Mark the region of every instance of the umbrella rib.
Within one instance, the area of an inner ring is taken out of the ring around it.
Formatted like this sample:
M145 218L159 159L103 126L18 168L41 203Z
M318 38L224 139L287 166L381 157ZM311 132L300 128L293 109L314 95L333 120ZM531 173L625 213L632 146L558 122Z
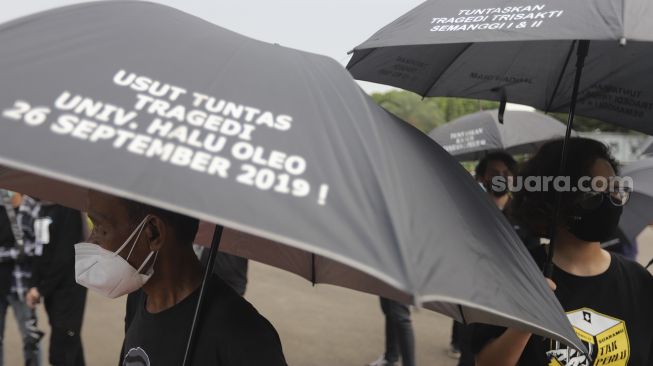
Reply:
M316 273L315 264L316 260L315 255L314 253L311 253L311 281L313 286L317 285L316 284Z
M462 54L466 52L473 44L474 43L468 43L452 60L448 67L443 70L440 74L435 77L433 83L427 88L425 92L421 94L423 98L427 97L429 92L430 92L442 76L456 60L460 58Z
M557 93L560 86L568 65L572 54L575 47L576 41L574 40L571 44L563 67L553 91L548 101L545 109L545 113L549 113L554 99Z
M462 320L464 325L466 325L468 324L464 315L464 314L463 310L462 305L458 304L458 306L461 317Z
M370 48L372 49L367 49L356 51L355 49L349 52L353 53L352 57L350 60L350 62L356 55L355 51L356 52L365 52L367 53L363 55L358 58L353 64L349 65L347 65L347 69L349 70L353 69L356 65L366 58L378 48Z

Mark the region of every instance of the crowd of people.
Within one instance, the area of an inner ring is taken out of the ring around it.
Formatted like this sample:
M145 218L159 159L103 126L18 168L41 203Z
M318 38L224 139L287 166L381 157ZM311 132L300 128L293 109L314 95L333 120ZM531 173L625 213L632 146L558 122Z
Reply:
M128 296L125 317L125 336L120 356L120 365L181 365L183 358L180 346L188 340L187 328L195 310L206 254L193 245L199 220L158 208L97 192L89 192L87 214L49 202L1 189L3 208L0 212L0 330L3 334L7 308L12 307L21 332L25 366L43 365L40 345L43 335L34 308L43 300L51 329L48 360L50 365L77 366L86 364L80 335L87 288L110 298ZM580 336L589 346L590 354L582 354L562 344L518 330L480 324L453 323L450 355L459 359L459 366L589 365L591 360L599 360L601 365L652 365L653 361L653 278L642 266L618 253L624 246L603 247L617 236L620 215L630 193L618 186L606 186L605 190L587 192L575 191L564 192L498 189L494 178L557 176L562 148L562 141L551 141L520 166L507 152L490 152L477 164L474 174L479 185L511 224L537 263L544 269L549 241L555 235L556 250L552 257L554 270L548 282ZM247 259L221 254L206 292L206 310L199 331L194 365L286 365L281 339L272 325L243 296L247 282ZM414 337L409 306L387 298L380 298L381 308L385 317L385 352L369 366L416 365ZM575 138L569 142L569 157L564 175L576 180L582 177L599 177L611 180L618 176L619 167L606 146L594 140ZM562 206L557 220L553 221L556 194L562 194ZM601 339L593 337L607 325L614 331Z

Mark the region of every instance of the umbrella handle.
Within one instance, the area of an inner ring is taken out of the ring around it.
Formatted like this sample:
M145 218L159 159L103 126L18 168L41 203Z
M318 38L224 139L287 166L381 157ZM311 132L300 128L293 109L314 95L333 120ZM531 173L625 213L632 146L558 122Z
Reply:
M223 230L223 226L216 225L210 249L207 263L204 269L199 295L192 322L183 361L183 366L190 366L192 361L193 353L195 347L195 343L197 335L197 331L207 284L208 280L212 273L216 255L219 247Z
M559 170L559 176L563 175L566 167L568 152L568 145L571 135L575 113L580 82L585 61L589 48L590 40L578 40L577 51L576 70L570 105L569 110L567 126L562 148L562 155ZM556 229L562 203L562 192L556 190L553 220L550 226L550 243L546 261L543 270L545 277L552 279L553 269L553 258L555 246L556 233Z

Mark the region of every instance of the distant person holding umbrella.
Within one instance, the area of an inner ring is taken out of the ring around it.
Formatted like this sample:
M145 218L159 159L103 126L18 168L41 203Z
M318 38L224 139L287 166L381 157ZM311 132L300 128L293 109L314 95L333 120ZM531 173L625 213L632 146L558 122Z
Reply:
M219 250L216 254L213 270L213 274L217 275L220 278L238 294L243 297L246 291L248 280L248 259L220 251ZM197 244L193 244L194 250L203 267L207 266L209 254L209 249Z
M161 209L96 192L90 192L88 210L94 225L89 242L76 245L76 276L77 282L112 299L129 294L125 322L126 333L120 358L120 365L181 365L199 293L199 288L202 277L202 267L191 246L198 227L198 220ZM192 365L251 366L286 366L279 337L272 325L248 302L217 277L213 276L208 284Z
M621 187L616 179L618 166L605 145L593 140L575 138L570 140L569 156L563 176L569 177L570 189L562 192L562 209L556 226L556 249L553 256L554 272L550 284L576 331L591 354L583 354L559 342L545 339L520 330L481 325L475 328L473 346L478 366L597 365L614 366L618 365L641 366L653 364L653 278L641 265L601 249L600 243L611 236L617 228L623 207L629 199L628 191ZM547 238L553 212L553 204L556 193L553 185L536 189L525 189L515 193L511 206L514 216L540 236ZM519 178L557 177L562 151L562 140L545 144L525 166ZM581 183L588 178L598 183L594 186ZM546 256L540 251L534 255L538 261ZM597 181L616 182L600 186Z

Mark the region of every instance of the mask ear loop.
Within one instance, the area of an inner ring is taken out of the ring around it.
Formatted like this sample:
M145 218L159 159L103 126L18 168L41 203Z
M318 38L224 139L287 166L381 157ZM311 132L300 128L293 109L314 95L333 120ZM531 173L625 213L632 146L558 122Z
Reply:
M154 260L150 268L150 271L153 267L155 262L158 257L158 251L151 251L137 270L137 273L141 273L141 272L152 256L152 255L156 255L155 256ZM148 215L143 221L137 236L134 242L134 244L127 257L128 260L131 255L132 251L133 251L140 236L140 235L144 229L144 228L147 223L147 219L151 217Z
M118 255L131 241L134 236L136 236L136 240L129 253L127 257L128 260L135 246L136 241L138 240L148 218L150 218L150 215L147 215L141 222L125 241L121 247L113 253L115 254L113 255Z
M158 257L158 251L153 251L148 255L142 264L138 269L137 272L140 273L148 262L150 258L154 255L154 259L151 266L149 271L153 270L154 264L155 264Z

